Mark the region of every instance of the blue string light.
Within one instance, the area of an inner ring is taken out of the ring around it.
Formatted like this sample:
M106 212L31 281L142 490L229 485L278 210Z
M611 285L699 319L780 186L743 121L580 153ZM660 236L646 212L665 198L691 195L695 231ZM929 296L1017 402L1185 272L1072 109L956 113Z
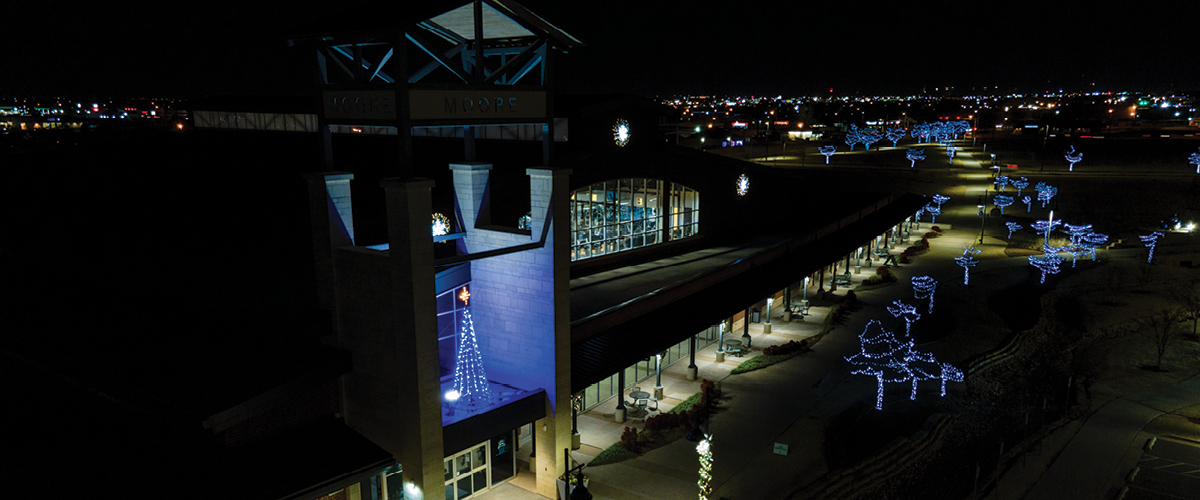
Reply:
M981 251L972 246L964 250L962 257L955 257L954 259L957 264L964 268L964 285L969 285L969 269L978 264L979 261L972 256L982 253Z
M1028 256L1029 263L1043 272L1039 283L1044 283L1047 274L1058 274L1060 265L1064 259L1056 253L1047 253L1041 256L1032 255Z
M949 161L951 165L953 160L956 155L956 150L958 149L954 146L947 146L947 149L946 149Z
M1031 212L1031 205L1032 201L1030 195L1026 195L1022 197L1022 202L1026 204L1027 206L1027 213Z
M910 335L910 328L912 323L920 319L921 315L916 311L916 307L898 300L894 300L892 305L886 307L886 310L895 317L904 319L906 327L906 337Z
M1001 175L996 177L994 181L995 185L996 185L1000 188L1001 192L1005 192L1005 187L1010 181L1010 177Z
M1049 238L1049 234L1063 222L1060 220L1039 220L1034 221L1032 224L1033 229L1043 236L1048 240Z
M489 406L494 400L482 361L481 353L479 349L470 309L468 305L470 294L465 285L458 297L464 303L462 324L460 331L454 374L454 390L458 392L459 398L454 406L472 412L481 410Z
M911 162L910 168L915 168L915 162L917 161L924 160L926 157L924 149L908 149L906 153L907 159L909 159Z
M830 157L836 152L837 146L831 145L829 146L821 146L817 149L821 154L825 156L826 160L826 164L829 164Z
M1108 235L1100 233L1091 233L1083 236L1081 239L1081 243L1090 255L1093 261L1097 261L1096 251L1098 246L1105 244L1109 238Z
M1042 203L1042 208L1046 207L1047 203L1057 194L1058 190L1056 187L1039 182L1037 191L1038 193L1037 199Z
M851 124L849 131L846 134L844 140L846 144L850 146L850 151L854 152L854 145L863 142L863 135L856 124Z
M946 395L945 382L950 381L961 382L964 378L961 370L949 364L939 362L931 353L917 351L911 339L903 342L899 341L892 332L884 329L878 320L870 320L859 335L860 345L860 352L845 358L849 363L860 367L851 371L852 374L866 375L875 377L877 383L876 402L876 410L882 410L885 383L909 382L911 385L910 400L916 400L917 382L934 378L941 380L941 397Z
M1144 244L1149 249L1149 253L1147 262L1151 263L1154 255L1154 251L1158 240L1165 235L1157 230L1147 235L1138 236Z
M1014 201L1013 197L1006 195L995 195L993 199L993 203L1001 209L1001 215L1004 215L1004 211L1005 207L1012 205Z
M1189 157L1189 163L1197 165L1197 174L1200 174L1200 152L1192 153Z
M928 313L931 313L933 308L934 296L938 282L928 275L912 277L911 282L913 287L915 299L920 299L929 298Z
M924 208L925 213L929 213L931 216L931 224L936 224L936 216L941 214L941 210L940 206L931 204L927 204Z
M951 198L951 197L935 193L932 197L933 201L940 207L943 204Z
M1069 171L1073 172L1073 166L1077 163L1082 160L1083 155L1081 152L1077 152L1072 144L1070 151L1064 156L1069 163Z
M1016 179L1010 179L1009 183L1018 189L1018 196L1021 196L1021 191L1029 186L1029 180L1025 177L1020 177Z
M887 139L893 142L893 147L897 146L899 140L903 138L907 133L906 129L895 127L888 127L884 133Z
M1006 225L1009 231L1008 236L1011 241L1011 237L1014 232L1023 228L1021 224L1015 222L1006 222Z

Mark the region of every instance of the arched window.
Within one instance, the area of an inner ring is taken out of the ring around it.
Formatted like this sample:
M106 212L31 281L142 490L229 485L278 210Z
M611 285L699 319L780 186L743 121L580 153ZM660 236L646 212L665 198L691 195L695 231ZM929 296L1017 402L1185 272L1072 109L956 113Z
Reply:
M656 244L666 240L683 239L699 232L699 196L697 191L683 185L657 179L625 178L596 183L572 192L571 200L572 261L594 257Z

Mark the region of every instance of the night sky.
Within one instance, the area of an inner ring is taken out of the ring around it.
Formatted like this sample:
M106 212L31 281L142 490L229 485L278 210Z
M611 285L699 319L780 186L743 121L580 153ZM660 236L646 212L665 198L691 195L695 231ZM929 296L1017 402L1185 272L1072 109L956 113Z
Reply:
M1196 32L1200 3L1193 0L1118 1L893 1L887 6L855 1L695 2L525 0L523 4L589 45L559 58L557 89L566 92L628 92L652 97L679 94L801 95L834 94L909 94L953 86L955 95L998 85L996 91L1099 90L1191 91L1200 89L1200 55ZM116 4L91 3L79 8L42 1L19 0L6 7L0 36L0 95L146 96L187 97L208 94L311 94L306 52L285 45L284 33L315 18L336 15L381 16L408 2L303 0L180 2L127 1Z

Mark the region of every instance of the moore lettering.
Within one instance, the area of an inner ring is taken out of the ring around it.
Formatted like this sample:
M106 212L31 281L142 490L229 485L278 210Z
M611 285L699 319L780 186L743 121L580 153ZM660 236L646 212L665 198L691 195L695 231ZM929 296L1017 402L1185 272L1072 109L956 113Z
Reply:
M498 120L540 121L546 118L546 94L542 91L508 90L442 89L412 89L409 94L410 117L414 120L431 120L445 121L449 120L453 123L469 123L475 120L494 123Z
M336 119L394 119L396 115L394 93L390 91L326 91L324 95L325 118Z
M509 97L497 96L493 98L486 97L475 99L464 97L460 99L456 97L448 97L444 99L445 113L451 115L460 113L467 114L474 113L489 114L517 113L518 97Z

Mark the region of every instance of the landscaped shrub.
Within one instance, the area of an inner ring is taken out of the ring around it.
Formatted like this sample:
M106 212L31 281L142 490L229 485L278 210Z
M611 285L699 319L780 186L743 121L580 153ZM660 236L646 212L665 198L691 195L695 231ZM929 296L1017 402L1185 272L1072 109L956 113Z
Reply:
M798 341L792 340L781 345L767 347L762 351L766 355L777 355L800 351L807 349L807 340Z
M689 423L691 417L690 413L661 413L646 420L645 429L649 431L655 431L673 428Z
M923 235L923 238L927 239L930 238L934 238L938 236L939 234L938 232L930 231Z
M938 233L942 232L942 229L938 226L935 225L931 227L931 229L932 231Z
M622 445L626 450L637 453L637 430L631 427L626 427L620 439Z

